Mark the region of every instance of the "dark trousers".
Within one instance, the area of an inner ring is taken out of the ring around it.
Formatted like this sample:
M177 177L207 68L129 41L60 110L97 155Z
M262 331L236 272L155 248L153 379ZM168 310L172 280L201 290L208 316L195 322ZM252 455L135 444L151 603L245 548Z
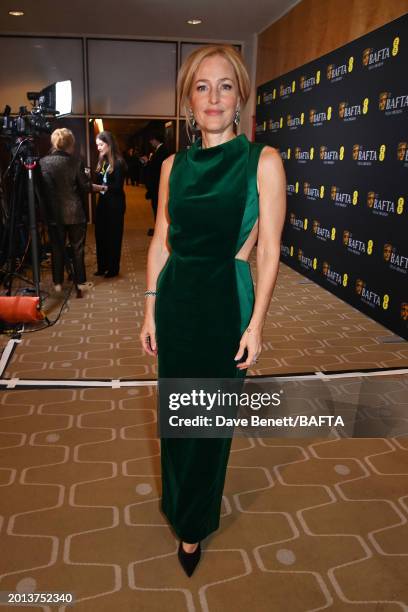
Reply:
M85 222L80 224L65 225L61 226L53 225L49 227L49 234L51 242L52 252L52 274L54 284L62 284L64 279L65 247L67 237L71 246L71 250L75 277L75 281L79 284L86 282L86 273L84 259L84 251L87 227Z
M106 206L104 202L98 204L95 215L95 233L97 261L97 268L99 272L108 272L112 274L119 274L124 221L124 213L112 206Z

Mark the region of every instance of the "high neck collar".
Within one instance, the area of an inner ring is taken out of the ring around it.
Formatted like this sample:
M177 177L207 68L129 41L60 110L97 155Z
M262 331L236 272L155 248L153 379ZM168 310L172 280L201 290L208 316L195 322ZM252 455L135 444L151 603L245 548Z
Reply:
M202 139L200 138L193 144L192 149L194 148L196 150L204 153L208 151L216 151L222 148L230 146L234 144L238 144L242 141L246 141L246 135L243 133L223 143L209 147L203 148L202 145Z

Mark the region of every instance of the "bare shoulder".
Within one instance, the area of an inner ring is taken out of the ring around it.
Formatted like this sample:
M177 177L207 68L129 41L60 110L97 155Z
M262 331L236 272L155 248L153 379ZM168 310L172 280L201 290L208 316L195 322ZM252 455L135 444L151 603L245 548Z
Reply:
M163 162L162 166L163 166L166 172L170 172L173 165L176 154L172 154L166 158Z
M271 146L267 145L262 149L259 160L259 169L261 173L268 172L272 171L279 172L283 165L282 159L279 150Z
M271 187L274 189L282 186L286 184L286 177L282 159L279 150L270 146L265 146L262 150L260 155L258 167L258 190L264 191L264 189L270 191Z

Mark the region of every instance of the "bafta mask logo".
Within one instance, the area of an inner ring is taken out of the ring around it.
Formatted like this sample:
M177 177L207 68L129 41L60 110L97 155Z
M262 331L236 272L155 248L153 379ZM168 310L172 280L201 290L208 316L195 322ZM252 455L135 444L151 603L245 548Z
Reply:
M292 226L295 222L295 215L294 213L290 213L290 224L292 224Z
M325 155L327 151L327 146L322 145L321 147L320 145L320 159L323 160L325 159Z
M306 182L304 182L304 186L303 190L305 196L306 194L307 196L308 192L310 186L310 183Z
M367 206L370 208L372 208L374 204L375 200L375 196L376 196L375 192L371 191L367 193Z
M314 220L313 223L313 233L316 234L318 229L320 225L320 222L318 220Z
M305 76L303 74L300 78L300 88L303 89L304 87L305 80Z
M334 66L335 65L331 64L327 66L327 73L326 71L327 78L329 81L332 77L332 72L334 68Z
M268 130L272 130L273 125L273 121L274 120L270 119L268 121Z
M348 230L344 230L343 233L343 245L346 246L348 245L350 237L350 231Z
M352 150L353 161L354 160L358 160L359 156L360 148L361 150L361 145L357 144L354 144Z
M302 249L298 249L298 260L301 261L303 255L303 251Z
M281 84L279 90L281 98L284 94L284 86L285 85Z
M379 96L379 110L383 111L386 110L386 106L387 100L390 94L389 92L381 92Z
M362 62L364 66L368 66L369 65L369 61L370 55L372 51L372 48L366 48L363 52L362 58Z
M312 123L314 122L314 119L316 111L315 109L310 109L309 112L309 122Z
M287 115L287 120L286 125L288 126L290 125L291 117L292 119L291 115Z
M406 142L400 142L399 144L398 142L397 155L399 161L403 161L405 160L408 147L408 143Z
M337 190L337 186L331 186L331 199L334 200L336 199Z
M342 120L344 118L345 110L347 103L346 102L343 102L339 103L339 116Z
M324 276L327 276L327 274L329 270L329 265L327 261L324 261L322 265L322 272Z
M299 159L301 153L301 149L298 145L296 148L295 146L295 159Z
M361 279L357 279L355 285L355 290L358 295L361 295L364 287L365 287L365 282Z
M400 312L402 320L407 321L408 319L408 302L405 302L401 303L401 310Z
M392 252L392 245L388 243L385 243L383 249L383 256L385 261L388 262L390 261Z

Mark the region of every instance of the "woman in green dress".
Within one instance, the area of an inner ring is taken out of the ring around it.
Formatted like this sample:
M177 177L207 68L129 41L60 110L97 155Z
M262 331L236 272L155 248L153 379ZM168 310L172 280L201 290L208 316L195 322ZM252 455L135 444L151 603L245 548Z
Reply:
M144 350L150 355L158 356L158 378L242 378L261 353L263 327L278 273L281 235L286 210L286 184L282 161L279 152L271 147L249 142L244 134L236 136L235 130L250 92L249 78L239 53L234 48L224 45L208 45L192 53L181 68L178 82L181 106L185 111L189 126L201 130L201 137L191 147L167 158L162 166L157 221L148 254L145 317L140 336ZM200 541L218 528L224 483L231 442L231 438L161 438L162 509L180 540L178 558L188 576L193 573L201 554ZM257 241L257 283L254 291L248 258Z

